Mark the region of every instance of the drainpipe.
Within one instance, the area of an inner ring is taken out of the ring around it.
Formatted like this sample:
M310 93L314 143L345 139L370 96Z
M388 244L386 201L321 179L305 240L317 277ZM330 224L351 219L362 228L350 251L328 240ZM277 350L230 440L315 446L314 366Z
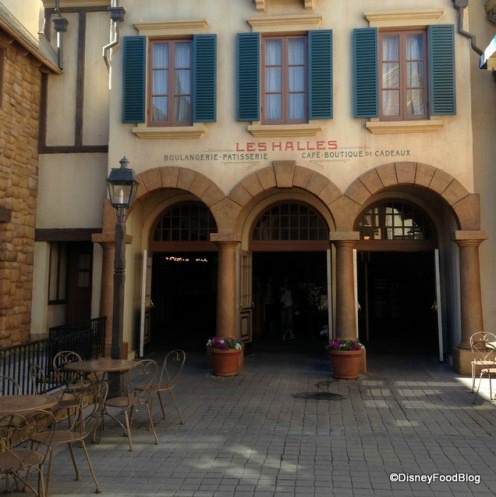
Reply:
M469 0L452 0L455 8L458 12L458 33L470 39L471 43L471 47L479 56L483 55L483 51L477 47L475 41L476 41L476 37L463 29L463 10L468 6Z
M56 33L57 57L57 64L60 69L63 69L63 40L62 33L67 31L68 20L66 18L62 17L60 13L59 0L56 0L54 12L58 14L58 17L53 18L54 29Z
M124 8L118 6L118 0L112 0L111 8L109 6L110 18L110 43L103 47L103 58L108 70L110 70L111 51L112 47L116 46L119 42L119 23L124 20L125 10Z

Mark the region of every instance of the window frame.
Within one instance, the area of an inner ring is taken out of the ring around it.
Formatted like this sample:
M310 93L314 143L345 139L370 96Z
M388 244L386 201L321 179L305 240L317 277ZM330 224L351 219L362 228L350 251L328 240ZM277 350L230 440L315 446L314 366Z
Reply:
M378 35L378 81L379 119L382 121L412 121L428 119L431 114L430 110L429 93L429 77L428 40L427 31L424 29L396 29L394 30L379 30ZM407 65L409 61L406 58L406 38L410 35L417 35L422 34L422 58L417 60L423 62L423 84L422 93L425 110L423 114L409 114L407 109L408 103L407 93L410 88L407 85ZM384 114L384 98L385 92L392 90L384 88L384 64L389 63L384 61L383 39L387 36L398 36L399 60L399 84L398 88L399 96L399 115L388 115Z
M308 45L308 33L291 33L289 34L267 34L262 36L261 43L261 85L260 89L261 95L261 123L267 125L301 124L308 123L309 119L309 97L308 70L309 66ZM266 113L266 98L268 94L266 83L266 42L269 40L281 40L281 87L280 92L282 101L281 104L281 119L268 119ZM304 87L303 92L293 92L296 93L303 93L304 97L304 116L300 119L290 119L288 115L289 109L289 99L292 93L289 88L289 72L290 66L288 60L288 42L293 39L299 39L304 41L303 51L304 57L303 69L304 77Z
M146 67L148 86L146 106L147 120L147 125L156 127L191 126L193 123L193 101L194 97L193 93L194 89L193 70L193 39L188 37L182 37L180 38L150 38L148 45L148 63ZM167 70L169 70L167 87L168 91L167 97L168 115L168 119L164 121L153 121L153 98L158 94L153 94L153 76L156 69L153 65L154 58L153 55L155 45L164 44L168 46L168 57L169 65ZM171 62L175 62L176 45L180 43L188 43L190 48L189 59L190 82L189 86L190 90L189 94L190 102L188 119L184 120L176 120L176 99L177 93L176 84L177 80L176 76L177 72L177 68L170 69Z

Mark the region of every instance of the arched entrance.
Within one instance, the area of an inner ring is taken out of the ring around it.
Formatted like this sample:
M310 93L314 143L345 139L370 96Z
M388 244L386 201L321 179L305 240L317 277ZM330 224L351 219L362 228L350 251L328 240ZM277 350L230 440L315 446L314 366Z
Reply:
M147 347L151 349L169 349L178 347L184 349L204 347L207 339L215 334L216 324L217 273L218 261L216 246L210 240L210 234L217 231L216 223L208 208L200 201L184 201L168 208L158 218L154 224L149 242L149 249L152 256L150 289L152 306L150 310L150 332Z
M443 350L443 344L439 342L438 302L437 271L436 261L437 237L435 226L429 215L413 202L402 199L378 201L366 208L358 218L355 228L361 236L357 246L357 277L359 310L358 315L359 337L366 345L369 352L410 352L437 355Z
M250 232L249 249L252 255L254 312L253 319L253 338L255 342L276 343L294 339L296 343L306 343L311 340L319 339L319 333L323 326L328 324L328 305L329 289L328 272L329 226L317 209L302 200L278 200L260 213L252 225ZM285 289L291 292L289 299L285 296Z

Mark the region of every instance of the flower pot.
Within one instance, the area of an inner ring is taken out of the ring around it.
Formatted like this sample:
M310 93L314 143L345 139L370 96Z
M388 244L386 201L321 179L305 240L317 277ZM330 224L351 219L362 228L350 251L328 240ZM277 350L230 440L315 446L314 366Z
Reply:
M340 379L358 379L362 357L362 350L329 350L329 353L332 371L335 378Z
M238 373L240 366L240 358L242 351L241 349L228 349L224 350L220 349L209 349L210 357L210 363L213 370L213 374L217 376L233 376Z

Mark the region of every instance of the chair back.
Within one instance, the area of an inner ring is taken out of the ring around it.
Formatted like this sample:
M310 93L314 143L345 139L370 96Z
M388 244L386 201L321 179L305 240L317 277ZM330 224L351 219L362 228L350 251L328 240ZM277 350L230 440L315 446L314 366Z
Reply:
M42 367L38 364L32 363L29 367L30 376L34 394L43 394L47 393L48 389L47 381L45 372Z
M473 334L470 338L470 345L474 360L479 361L492 361L496 360L496 334L489 332L485 332L481 331Z
M164 359L159 380L159 387L172 389L177 381L183 369L186 358L186 353L180 349L174 349L167 353Z
M128 392L129 396L135 397L144 402L148 400L154 384L157 380L158 366L155 360L145 359L143 360L137 361L137 366L131 370L126 375L128 380L127 382Z
M79 373L71 372L64 369L66 364L73 362L77 362L82 361L82 357L77 353L73 351L60 351L54 355L52 362L54 372L56 376L58 381L62 384L71 385L69 384L76 383L80 378Z
M5 376L1 375L0 378L0 395L4 396L13 395L18 395L20 392L20 386L18 382L13 378L9 376Z

